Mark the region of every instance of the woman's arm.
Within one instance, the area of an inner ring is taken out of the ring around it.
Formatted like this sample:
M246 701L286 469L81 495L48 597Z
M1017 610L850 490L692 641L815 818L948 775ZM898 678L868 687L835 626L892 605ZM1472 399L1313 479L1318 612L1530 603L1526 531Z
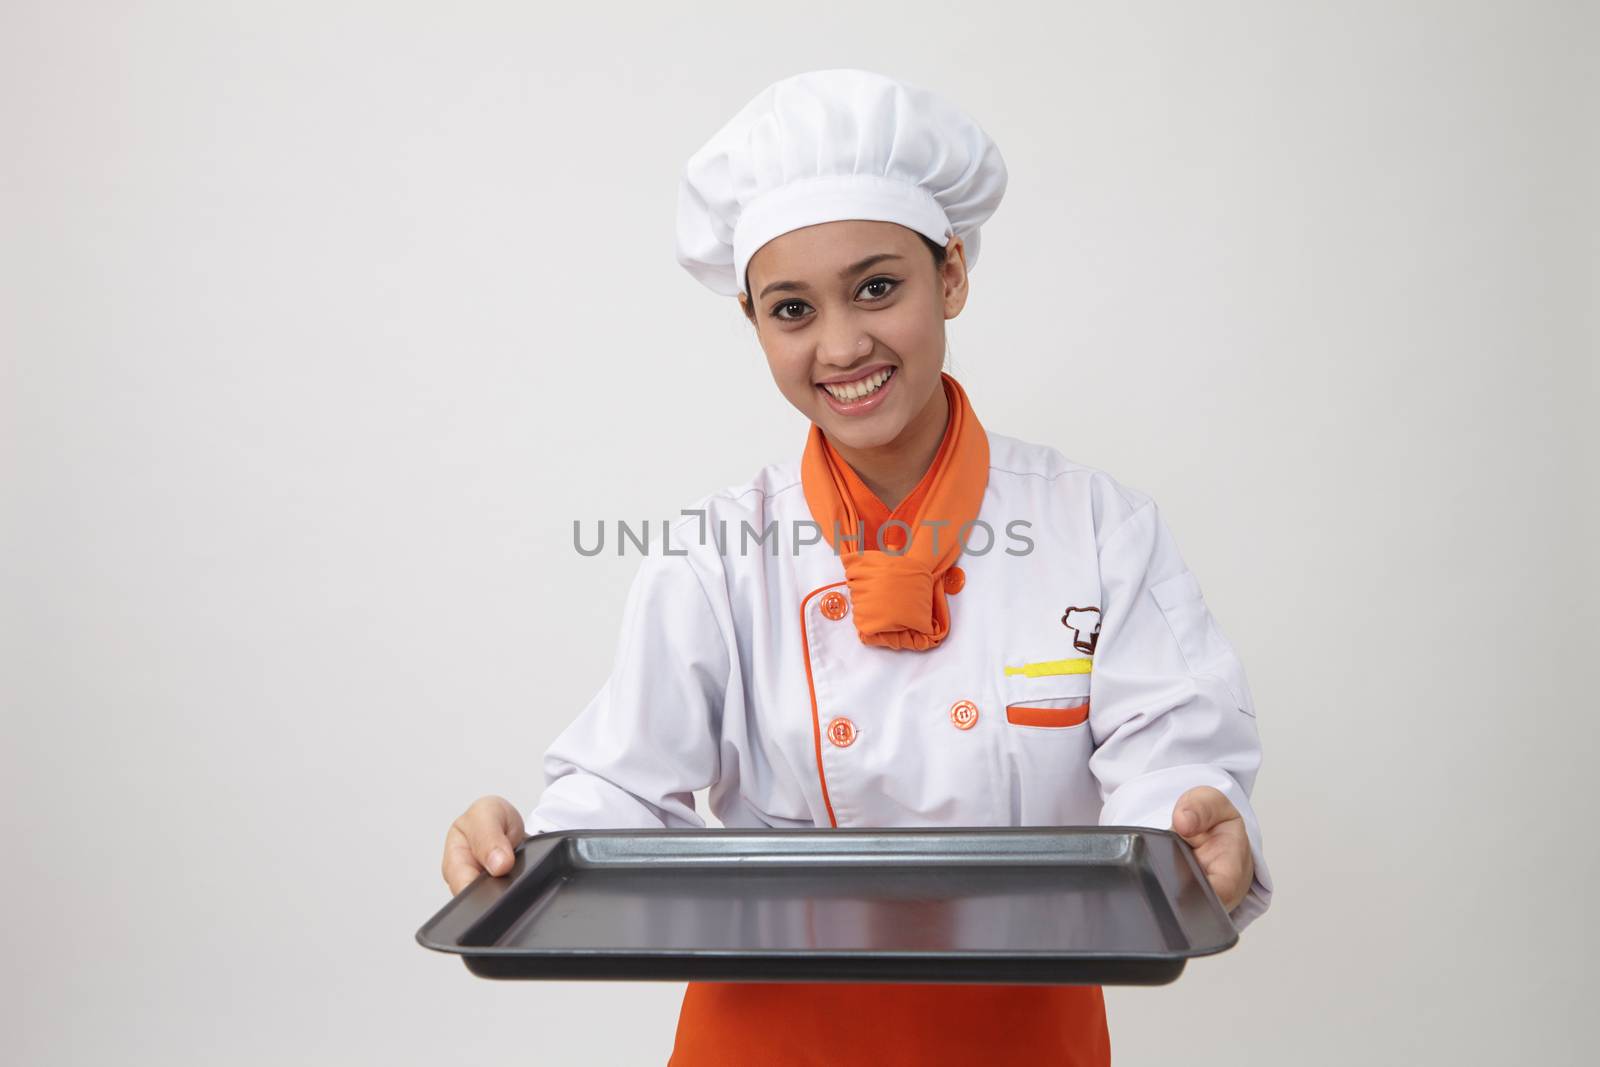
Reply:
M1240 815L1254 872L1247 894L1230 915L1240 930L1269 907L1272 883L1262 850L1261 831L1249 798L1262 759L1253 702L1240 660L1207 609L1197 580L1186 566L1160 513L1148 498L1133 497L1134 508L1113 527L1100 544L1102 603L1101 627L1094 654L1090 723L1096 747L1089 764L1100 783L1103 802L1100 824L1174 828L1174 809L1180 797L1199 786L1208 786L1221 793ZM1246 866L1241 842L1238 865Z
M545 790L525 821L528 833L578 828L704 827L705 821L695 809L693 793L718 779L721 716L730 676L730 652L701 580L687 555L645 555L628 595L611 675L593 699L551 745L544 756Z
M591 702L555 740L543 758L546 789L525 823L514 804L498 795L479 798L448 830L441 871L452 894L460 892L485 870L497 877L512 869L512 852L525 835L564 829L641 828L706 825L694 807L693 791L712 784L719 775L718 740L731 659L705 590L686 556L646 556L630 588L611 676Z

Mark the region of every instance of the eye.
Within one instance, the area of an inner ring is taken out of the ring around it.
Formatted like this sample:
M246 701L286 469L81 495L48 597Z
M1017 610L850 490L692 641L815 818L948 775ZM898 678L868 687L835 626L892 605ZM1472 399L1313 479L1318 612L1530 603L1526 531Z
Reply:
M772 317L782 321L796 321L801 315L787 316L780 313L785 309L792 307L798 307L803 309L809 306L804 301L796 300L790 300L779 304L773 308L771 313Z
M881 292L879 296L873 299L881 299L886 296L898 286L898 281L885 276L879 276L868 281L858 290L858 294L872 287L881 285L890 287Z

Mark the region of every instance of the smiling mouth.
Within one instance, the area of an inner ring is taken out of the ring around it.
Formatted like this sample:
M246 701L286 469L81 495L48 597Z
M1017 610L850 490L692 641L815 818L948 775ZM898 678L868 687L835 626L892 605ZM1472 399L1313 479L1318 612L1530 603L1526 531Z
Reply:
M819 383L820 387L836 400L842 403L853 403L861 401L873 395L886 384L895 372L896 368L888 367L855 381L844 383Z

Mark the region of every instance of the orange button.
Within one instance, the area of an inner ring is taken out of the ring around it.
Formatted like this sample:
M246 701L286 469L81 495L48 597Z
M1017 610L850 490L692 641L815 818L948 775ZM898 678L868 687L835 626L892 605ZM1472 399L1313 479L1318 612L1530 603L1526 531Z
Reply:
M947 594L952 595L959 593L965 585L965 572L958 566L952 566L944 573L943 580L944 588Z
M831 620L837 620L843 618L848 610L848 603L844 595L836 590L825 593L821 598L820 607L823 614Z
M834 717L827 726L827 734L831 742L837 747L846 747L853 743L857 736L857 731L852 721L844 717Z
M952 723L959 728L965 730L971 729L975 724L979 715L978 705L969 700L961 700L952 705L950 715Z

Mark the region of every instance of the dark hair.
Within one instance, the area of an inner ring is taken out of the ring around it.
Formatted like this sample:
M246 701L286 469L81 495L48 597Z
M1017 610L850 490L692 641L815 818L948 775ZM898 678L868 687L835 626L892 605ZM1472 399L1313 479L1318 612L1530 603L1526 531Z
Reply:
M921 233L916 233L932 256L936 271L942 269L946 260L946 248ZM747 318L754 324L756 312L753 296L744 305L744 310ZM750 287L747 265L744 280L744 292L749 295Z

